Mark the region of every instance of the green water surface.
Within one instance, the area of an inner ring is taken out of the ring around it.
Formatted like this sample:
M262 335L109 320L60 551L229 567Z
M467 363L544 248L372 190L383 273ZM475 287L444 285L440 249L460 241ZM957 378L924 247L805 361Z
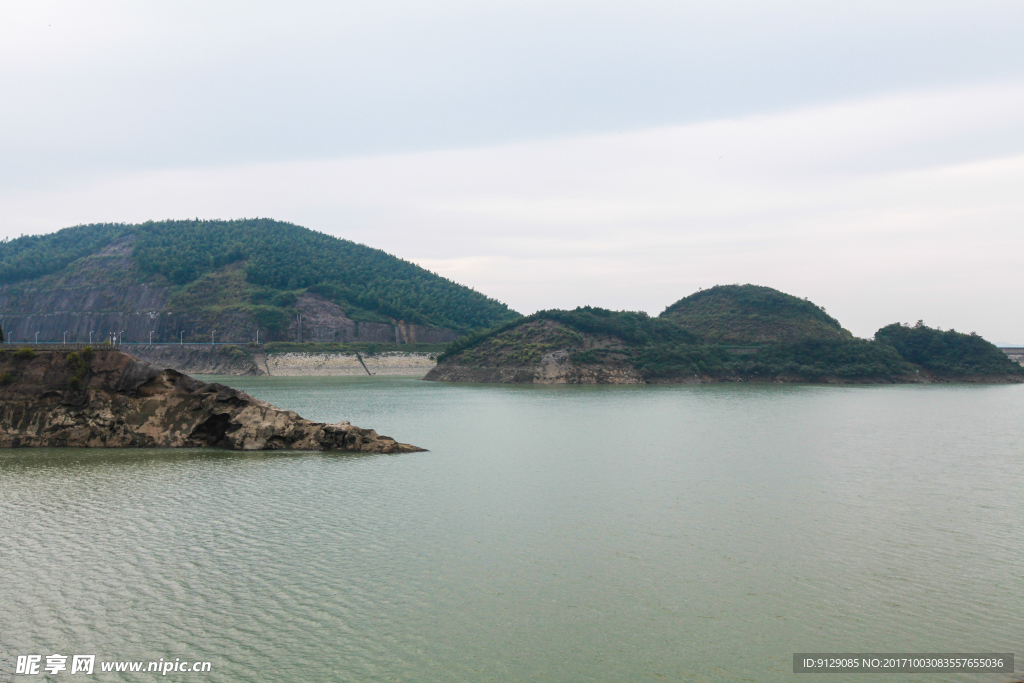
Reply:
M1024 386L488 386L437 384L402 378L230 378L223 381L314 420L351 422L429 449L427 453L379 456L61 449L24 449L0 453L0 680L44 680L12 675L17 654L96 654L98 660L209 659L210 674L98 674L94 680L303 682L355 681L814 681L822 676L792 674L793 652L1013 652L1024 659ZM884 681L1013 681L1013 675L918 674L881 676ZM874 676L833 674L827 682L880 680ZM52 680L88 680L62 673Z

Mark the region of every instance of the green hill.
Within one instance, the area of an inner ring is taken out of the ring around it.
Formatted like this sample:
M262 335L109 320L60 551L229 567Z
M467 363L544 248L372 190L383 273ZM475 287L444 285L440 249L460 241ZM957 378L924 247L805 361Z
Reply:
M572 311L546 310L510 323L488 333L465 337L450 344L427 379L458 381L674 382L685 381L756 380L815 381L828 377L841 381L871 380L890 381L914 375L915 370L892 346L850 337L826 338L805 338L790 342L763 342L754 348L740 349L703 338L677 324L672 317L652 318L643 313L617 312L583 306Z
M493 327L520 316L502 303L381 250L268 218L224 221L167 221L138 224L94 224L69 228L50 234L24 237L0 243L0 313L22 337L50 324L57 325L40 339L61 339L62 331L77 324L75 320L14 320L11 316L42 316L68 311L94 316L91 328L115 329L120 323L131 328L132 320L113 320L112 315L154 310L180 317L158 329L158 334L178 340L179 330L197 337L217 329L251 330L258 326L280 339L294 338L285 333L298 312L336 326L346 322L381 324L380 340L387 340L385 325L412 325L460 332ZM138 323L139 333L155 326Z
M611 311L588 307L567 311L543 311L485 333L468 336L451 343L427 378L442 381L608 383L738 381L834 382L1023 381L1024 370L994 346L975 335L893 325L879 330L875 340L856 339L822 309L812 303L764 286L717 286L682 299L656 319L641 313Z
M747 284L743 285L721 285L697 292L678 301L667 308L660 317L671 319L679 325L709 341L728 344L753 344L769 342L794 342L811 339L824 340L850 339L852 335L822 309L811 302L768 287Z
M903 358L932 372L948 376L1006 375L1024 375L1024 367L1011 359L1000 349L975 333L965 334L953 330L943 331L931 328L920 321L913 327L896 323L883 327L876 332L875 339L879 342L893 347Z

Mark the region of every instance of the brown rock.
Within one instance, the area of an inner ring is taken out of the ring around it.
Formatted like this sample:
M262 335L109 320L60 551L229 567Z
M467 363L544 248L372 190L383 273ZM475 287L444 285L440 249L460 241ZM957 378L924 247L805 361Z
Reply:
M91 354L65 351L0 352L0 447L214 447L235 450L331 450L372 453L399 453L425 450L344 422L332 424L316 423L224 385L204 383L174 370L155 366L114 350L101 350Z

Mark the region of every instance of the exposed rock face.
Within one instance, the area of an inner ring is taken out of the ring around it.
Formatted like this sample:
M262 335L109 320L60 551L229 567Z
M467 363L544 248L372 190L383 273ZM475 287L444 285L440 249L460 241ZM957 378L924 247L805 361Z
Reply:
M331 450L371 453L398 453L424 450L343 422L332 424L316 423L221 384L206 384L174 370L160 368L117 351L98 351L90 355L61 351L24 352L6 351L0 354L0 447L214 447L235 450Z
M580 384L638 384L646 382L622 352L622 341L606 335L584 335L553 321L542 320L530 322L502 333L446 362L438 364L424 379L434 381L498 383ZM579 362L580 354L588 352L601 357L602 363Z
M313 293L305 293L296 300L295 308L302 316L300 331L298 321L292 319L288 332L288 338L309 342L366 342L389 343L449 343L460 335L451 329L433 328L399 321L396 325L366 322L356 322L346 316L344 311L339 305Z
M429 381L463 382L470 383L495 383L574 384L642 384L647 382L631 367L620 367L612 368L575 365L552 358L552 362L542 362L538 365L491 367L469 367L455 364L439 365L423 378Z

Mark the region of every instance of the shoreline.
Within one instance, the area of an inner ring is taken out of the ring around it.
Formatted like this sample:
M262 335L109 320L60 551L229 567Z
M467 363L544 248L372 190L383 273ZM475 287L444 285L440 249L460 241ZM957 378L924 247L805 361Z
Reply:
M410 376L422 378L436 366L435 354L426 352L385 351L372 354L290 351L268 353L261 349L250 349L238 346L225 347L214 350L208 349L181 348L172 346L143 346L126 351L133 357L156 365L171 368L186 374L233 376L274 376L291 377L314 376Z
M621 367L609 372L607 368L563 367L554 372L551 367L537 366L470 367L445 363L435 368L423 379L427 381L459 383L514 384L623 384L639 385L696 384L808 384L837 386L866 385L893 385L980 384L995 385L1024 383L1024 377L1012 375L939 375L923 369L912 375L872 376L849 376L823 375L814 378L791 375L762 376L758 375L666 377L644 379L637 373Z

